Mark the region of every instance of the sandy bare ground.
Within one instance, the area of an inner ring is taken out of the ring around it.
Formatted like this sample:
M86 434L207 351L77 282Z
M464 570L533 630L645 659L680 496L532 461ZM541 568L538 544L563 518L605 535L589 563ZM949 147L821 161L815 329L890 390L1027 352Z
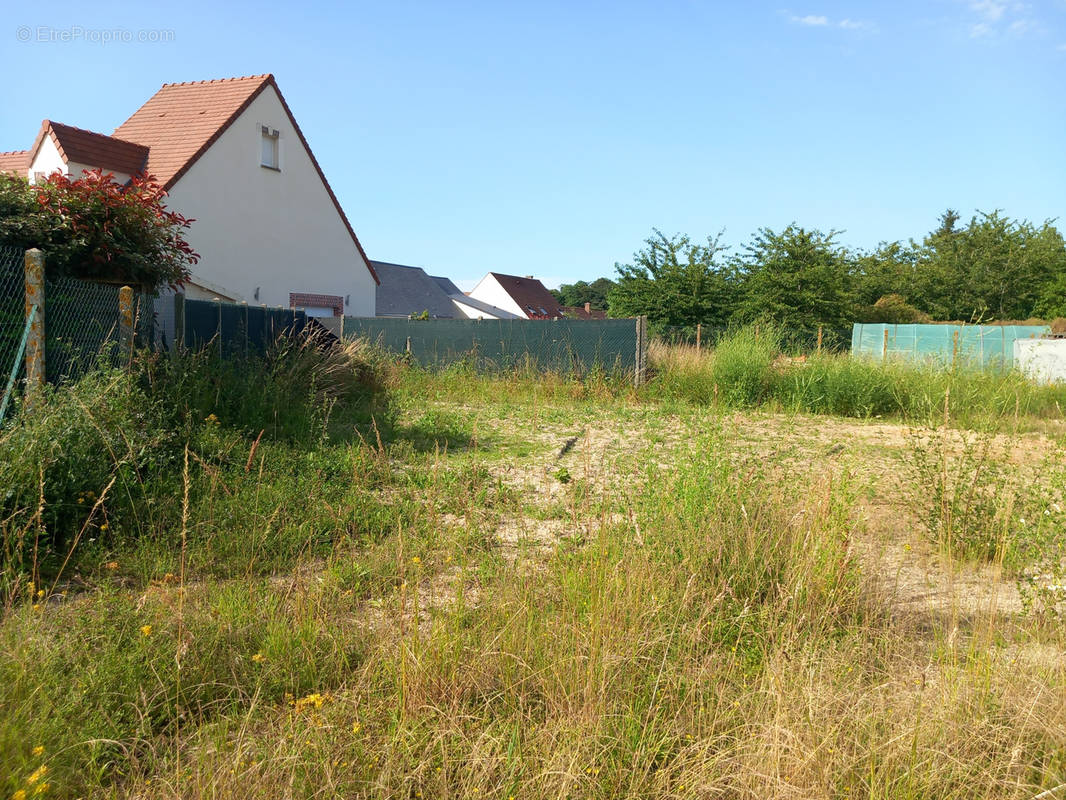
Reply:
M576 509L566 507L570 480L586 480L591 492L606 495L624 492L635 475L650 470L672 470L681 445L704 431L718 428L734 459L757 465L795 486L823 487L826 479L845 475L859 490L852 546L873 591L900 614L946 617L964 622L991 614L997 617L1019 614L1023 608L1016 582L991 565L961 565L942 556L930 543L928 533L914 509L915 479L907 457L921 437L939 436L947 452L961 452L974 434L953 429L932 431L890 422L762 414L733 414L724 417L695 413L690 416L603 417L559 423L509 419L479 419L480 429L499 441L519 437L533 448L531 454L487 462L490 471L519 492L527 505L542 513L500 519L495 532L506 559L513 560L519 555L545 555L565 538L589 535L591 522ZM1037 471L1058 453L1055 441L1038 433L992 436L989 445L993 454Z

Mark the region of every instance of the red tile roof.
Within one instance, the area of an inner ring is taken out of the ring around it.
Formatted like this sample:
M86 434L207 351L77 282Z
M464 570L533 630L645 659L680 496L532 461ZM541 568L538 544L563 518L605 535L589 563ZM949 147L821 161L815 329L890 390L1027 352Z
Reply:
M26 172L29 167L29 151L11 151L7 152L0 152L0 172L16 174L26 178Z
M115 136L149 146L147 170L168 191L228 128L265 88L272 87L277 94L293 128L307 152L330 198L376 283L380 283L379 279L271 74L254 76L183 83L166 84L125 122L116 129Z
M274 81L269 74L247 77L184 83L166 84L126 121L115 130L114 135L146 145L150 148L147 169L166 189L170 188L221 135L266 86Z
M521 277L489 272L501 286L519 306L525 314L531 318L560 318L565 316L563 309L555 298L543 285L539 280L528 277Z
M607 319L607 312L603 310L587 308L583 306L563 306L561 307L567 317L572 317L577 319L594 320Z
M45 119L42 124L29 156L29 163L33 161L45 137L49 135L66 163L73 162L129 175L139 174L143 169L148 153L147 146Z

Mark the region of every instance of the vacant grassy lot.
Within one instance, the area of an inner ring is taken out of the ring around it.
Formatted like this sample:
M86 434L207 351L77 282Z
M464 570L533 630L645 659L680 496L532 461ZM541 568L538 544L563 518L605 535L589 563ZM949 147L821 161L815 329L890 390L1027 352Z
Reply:
M138 462L135 479L78 490L65 499L80 526L77 556L62 567L68 540L48 560L7 562L0 641L0 794L10 797L222 798L343 797L434 798L1030 798L1066 783L1066 626L1060 621L1063 465L1057 419L1017 414L1017 402L979 425L944 427L941 408L921 420L849 419L694 399L670 383L640 394L604 383L484 378L393 373L387 422L357 422L359 435L343 437L334 420L272 438L200 410L177 442L157 443L170 469ZM32 515L4 527L7 552L48 530ZM112 441L112 465L140 446L132 435ZM105 414L86 400L84 413L99 421ZM119 486L133 498L111 504ZM108 535L117 526L137 536Z

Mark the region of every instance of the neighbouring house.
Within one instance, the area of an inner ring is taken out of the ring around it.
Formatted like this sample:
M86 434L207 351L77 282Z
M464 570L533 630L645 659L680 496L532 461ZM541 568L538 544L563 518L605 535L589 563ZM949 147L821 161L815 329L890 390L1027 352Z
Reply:
M378 277L272 75L166 84L109 136L45 120L30 150L0 154L0 170L23 175L32 181L57 171L78 178L85 169L99 168L123 184L136 174L150 174L168 191L167 206L195 221L185 237L201 257L185 290L188 297L305 308L311 316L374 316Z
M372 264L380 281L377 287L376 317L412 317L425 313L431 318L454 318L459 316L456 307L434 278L428 275L422 268L373 260Z
M461 291L451 280L441 277L433 278L452 301L462 316L472 319L521 319L518 315L488 303L476 299Z
M469 293L470 298L498 307L526 319L559 319L567 317L564 309L540 281L531 276L521 277L489 272Z
M380 281L377 288L376 317L405 317L419 316L424 313L433 318L514 319L517 315L467 297L447 278L428 275L423 268L373 260L372 264Z

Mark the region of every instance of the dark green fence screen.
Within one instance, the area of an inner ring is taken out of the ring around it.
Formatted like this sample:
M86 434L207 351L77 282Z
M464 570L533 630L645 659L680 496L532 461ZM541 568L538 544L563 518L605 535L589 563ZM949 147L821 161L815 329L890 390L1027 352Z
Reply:
M467 362L481 369L508 369L527 366L543 370L583 373L593 370L614 371L632 371L636 363L637 327L635 319L587 320L477 320L443 319L421 320L344 317L343 322L343 338L363 337L395 353L409 353L413 360L425 366L439 367L458 362ZM341 319L318 319L338 336L342 333Z
M186 347L197 349L210 345L218 347L221 354L226 357L251 353L261 354L282 335L299 334L307 324L306 314L300 310L211 301L186 299L179 296L175 301L180 310L176 312L177 325L184 325L183 341Z

